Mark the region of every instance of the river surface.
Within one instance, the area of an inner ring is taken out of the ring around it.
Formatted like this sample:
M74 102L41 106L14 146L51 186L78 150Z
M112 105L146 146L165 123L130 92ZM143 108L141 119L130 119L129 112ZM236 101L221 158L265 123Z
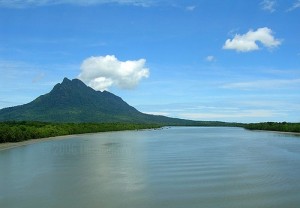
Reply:
M128 131L90 134L71 136L67 139L42 142L6 150L0 151L0 207L31 208L65 208L69 207L76 208L90 207L113 208L226 208L290 208L300 207L300 137L279 133L248 131L241 128L213 127L173 127L160 130Z

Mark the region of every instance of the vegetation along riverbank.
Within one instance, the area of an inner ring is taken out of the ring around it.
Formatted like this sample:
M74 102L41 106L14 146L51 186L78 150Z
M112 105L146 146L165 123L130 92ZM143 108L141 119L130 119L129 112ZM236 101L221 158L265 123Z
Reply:
M296 123L280 122L263 122L261 123L252 123L243 125L244 128L250 130L261 130L274 131L287 132L291 132L300 133L300 123Z
M167 125L155 124L147 124L125 123L57 123L41 122L25 121L17 122L12 121L8 122L0 122L0 143L15 142L19 142L28 140L67 135L76 134L91 133L113 131L131 130L146 129L151 129L160 128ZM275 122L253 123L247 124L233 123L211 122L207 123L203 122L198 122L191 126L231 126L242 127L249 130L263 130L272 131L289 132L293 132L300 133L300 123Z
M59 136L75 134L92 133L101 132L116 131L127 130L150 129L159 128L163 126L155 124L145 124L123 123L57 123L35 122L31 122L25 121L23 122L0 122L0 143L11 142L17 142L34 139Z

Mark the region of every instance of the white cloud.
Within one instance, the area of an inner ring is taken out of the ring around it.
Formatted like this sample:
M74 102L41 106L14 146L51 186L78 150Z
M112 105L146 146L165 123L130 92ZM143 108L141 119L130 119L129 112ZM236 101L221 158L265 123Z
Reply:
M144 111L143 113L154 115L168 116L171 114L167 112L155 111Z
M210 55L206 57L205 60L209 62L213 62L217 60L216 59L214 56Z
M268 48L273 48L279 46L281 43L281 41L275 38L272 34L272 30L266 27L262 27L264 28L259 28L255 31L251 30L249 31L245 34L239 35L241 34L236 34L232 40L228 39L226 41L223 47L223 49L234 50L241 52L247 52L260 49L256 42L259 42L264 46Z
M17 8L37 7L42 6L56 5L65 4L70 4L82 6L86 6L104 4L113 4L130 5L137 6L146 7L150 6L154 4L154 0L58 0L52 1L54 0L0 0L0 7Z
M299 89L300 83L300 79L278 79L274 80L262 80L246 82L239 82L226 84L222 86L222 88L235 89L245 90L260 89L272 89L285 88L298 87Z
M108 56L91 57L84 60L81 66L81 72L78 77L80 79L88 85L96 90L105 90L112 86L116 86L123 89L129 89L133 88L138 85L141 79L149 77L149 69L145 68L146 59L142 59L131 61L120 61L113 55L106 55Z
M272 13L276 11L275 7L276 5L276 1L274 0L263 0L260 4L262 9L266 11L268 11Z
M208 119L211 120L211 119L216 120L221 120L233 118L246 118L244 117L251 118L268 118L276 116L284 115L283 113L279 113L271 111L271 110L258 109L256 110L246 110L228 113L185 113L181 114L182 117L187 119L202 120Z
M190 6L187 6L186 9L188 11L194 11L196 8L196 6L194 5Z
M287 11L292 11L296 9L300 8L300 0L298 0L294 2L293 6L288 9Z

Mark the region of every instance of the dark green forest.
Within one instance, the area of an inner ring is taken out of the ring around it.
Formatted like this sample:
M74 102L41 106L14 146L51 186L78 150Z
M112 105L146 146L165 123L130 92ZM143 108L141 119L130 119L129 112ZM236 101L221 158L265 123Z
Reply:
M92 133L99 132L130 130L147 129L160 128L160 125L152 124L144 124L122 123L58 123L36 122L24 121L22 122L0 122L0 143L9 142L16 142L25 141L25 140L42 138L58 136L74 134Z
M300 133L300 123L296 123L280 122L265 122L261 123L256 123L246 124L242 126L246 129L253 130L265 130L274 131L291 132L296 132Z
M124 123L52 123L46 122L24 121L11 121L7 122L0 122L0 143L11 142L18 142L33 139L75 134L91 133L113 131L132 130L147 129L151 129L160 128L167 125L153 124L146 124ZM214 122L196 122L192 125L185 125L188 126L231 126L242 127L249 130L268 130L272 131L293 132L300 132L300 123L274 122L255 123L245 124L236 123Z

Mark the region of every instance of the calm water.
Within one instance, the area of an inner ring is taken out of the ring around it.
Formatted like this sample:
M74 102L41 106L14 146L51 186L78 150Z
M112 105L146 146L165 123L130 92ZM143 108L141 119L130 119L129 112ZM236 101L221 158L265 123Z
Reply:
M0 151L0 207L26 207L35 208L59 207L150 208L197 208L201 207L208 208L212 207L237 208L300 207L300 137L268 132L253 132L238 128L208 128L178 127L160 130L130 131L72 136L68 139L38 143L8 150Z

